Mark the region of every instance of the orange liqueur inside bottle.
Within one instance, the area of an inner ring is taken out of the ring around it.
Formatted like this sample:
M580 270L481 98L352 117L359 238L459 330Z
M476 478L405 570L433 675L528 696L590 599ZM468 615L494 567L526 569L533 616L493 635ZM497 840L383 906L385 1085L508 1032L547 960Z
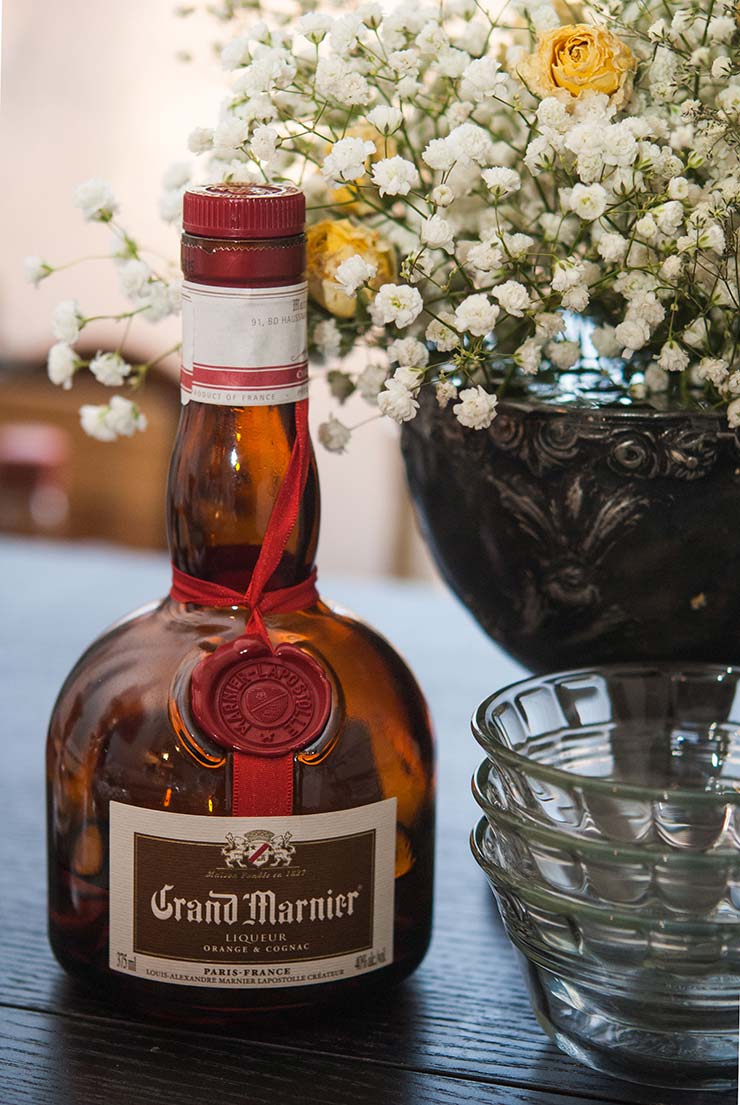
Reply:
M168 488L168 528L175 583L171 595L120 620L87 650L63 685L51 719L47 753L50 939L57 958L68 971L121 1001L164 1016L201 1021L260 1009L306 1005L351 995L402 979L422 960L430 936L433 868L434 751L425 702L408 668L387 642L369 627L321 600L314 588L314 562L319 526L319 495L314 456L306 436L306 289L304 279L303 196L290 186L243 186L202 188L186 195L183 244L183 406Z

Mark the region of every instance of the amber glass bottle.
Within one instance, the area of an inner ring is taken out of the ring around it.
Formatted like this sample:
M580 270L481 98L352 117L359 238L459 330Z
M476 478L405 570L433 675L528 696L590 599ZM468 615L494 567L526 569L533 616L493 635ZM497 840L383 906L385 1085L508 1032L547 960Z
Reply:
M365 624L317 597L311 586L319 524L319 492L313 452L297 456L305 417L305 300L302 196L290 187L236 187L197 190L186 197L183 244L184 290L183 410L170 471L167 514L171 556L179 590L117 622L87 650L65 681L51 719L47 754L50 940L61 966L114 998L154 1014L198 1021L344 998L403 978L422 960L430 936L433 869L434 751L425 703L408 668L385 640ZM245 592L280 530L262 605L265 631L255 633Z

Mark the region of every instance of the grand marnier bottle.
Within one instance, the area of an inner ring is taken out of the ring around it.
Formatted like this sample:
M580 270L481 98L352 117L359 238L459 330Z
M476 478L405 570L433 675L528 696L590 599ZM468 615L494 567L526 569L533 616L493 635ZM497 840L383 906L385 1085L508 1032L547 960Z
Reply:
M70 672L53 711L48 742L49 907L51 947L65 969L117 999L159 1015L204 1020L272 1007L300 1006L349 995L403 978L422 960L430 936L433 860L434 748L425 704L412 675L387 642L366 625L319 599L313 564L320 522L316 467L307 433L306 286L304 279L304 197L291 186L243 186L197 188L185 196L182 415L171 464L167 512L174 585L169 596L120 620L93 644Z

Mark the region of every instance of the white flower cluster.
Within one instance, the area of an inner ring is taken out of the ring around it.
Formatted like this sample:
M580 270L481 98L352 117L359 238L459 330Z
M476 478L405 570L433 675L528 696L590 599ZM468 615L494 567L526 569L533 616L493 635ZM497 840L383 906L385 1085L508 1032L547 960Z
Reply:
M149 369L174 350L169 351L151 362L134 366L128 363L120 351L100 351L87 360L74 347L88 325L102 319L124 322L128 327L136 316L155 323L180 311L181 282L179 277L163 278L142 257L138 245L116 220L119 207L111 188L105 181L94 178L78 186L74 194L74 205L82 210L85 220L107 224L113 236L112 258L118 269L119 285L131 307L118 313L86 317L76 300L65 300L58 303L52 314L52 331L56 341L48 352L47 369L51 382L65 389L71 389L76 371L87 367L99 383L109 387L119 387L127 383L139 384ZM81 425L86 432L101 441L112 441L146 428L146 418L130 400L115 395L109 404L101 406L84 405L80 410ZM190 177L189 166L177 162L164 176L160 213L166 222L179 222L182 208L182 197ZM37 256L28 256L24 264L24 273L28 281L36 287L58 269Z
M731 3L685 0L667 21L671 2L648 0L628 13L624 4L579 4L579 19L611 36L594 49L594 85L557 85L543 56L541 82L523 81L521 63L533 40L558 29L560 21L547 0L533 7L519 0L500 28L492 9L463 0L447 0L437 8L401 6L385 14L372 2L345 16L310 12L295 24L238 37L223 53L232 77L232 96L215 131L194 133L190 148L214 150L220 143L209 135L228 123L238 135L226 174L257 170L278 179L299 174L308 194L311 221L348 218L357 226L377 231L399 255L399 278L373 287L374 263L360 252L339 264L335 279L349 297L367 288L343 334L384 346L395 369L380 388L367 392L382 412L401 422L415 417L423 384L434 383L438 401L471 429L491 424L500 376L580 371L588 353L571 335L573 314L600 319L585 330L628 390L634 376L651 391L699 389L731 399L728 380L713 362L732 364L737 343L739 298L733 213L740 199L740 35ZM338 332L325 303L313 306L312 345L326 357L338 355ZM427 350L414 366L403 362L398 337ZM597 67L613 51L613 87ZM334 391L341 396L360 386L359 378ZM326 439L345 442L334 426Z
M362 341L385 351L391 369L373 364L354 378L332 369L332 391L341 400L355 390L399 423L415 417L425 384L465 427L484 430L495 416L503 380L593 373L593 348L602 359L604 378L628 391L727 403L731 425L740 425L740 303L737 214L740 203L740 31L734 0L584 0L573 7L575 27L562 26L566 5L518 0L505 7L460 0L383 9L371 0L342 15L291 8L291 0L267 14L256 0L238 17L230 7L238 31L220 52L230 89L216 120L191 132L189 146L213 180L299 180L308 198L309 230L335 222L352 230L354 247L327 258L309 249L317 289L328 280L341 292L341 310L317 296L310 309L310 347L328 361ZM121 285L135 312L153 319L174 308L177 288L156 276L123 238L119 259ZM82 363L70 347L86 321L75 303L59 307L49 372L66 387ZM105 183L91 180L75 197L85 217L115 224L117 202ZM162 214L176 221L189 171L175 165L165 180ZM350 430L335 418L321 429L325 445L344 451ZM54 270L36 256L27 260L27 277L36 284ZM110 380L131 379L120 364L105 361L95 373Z
M115 394L107 405L83 405L80 409L80 421L83 428L88 435L102 442L111 442L122 436L131 437L135 432L146 430L146 418L132 401Z

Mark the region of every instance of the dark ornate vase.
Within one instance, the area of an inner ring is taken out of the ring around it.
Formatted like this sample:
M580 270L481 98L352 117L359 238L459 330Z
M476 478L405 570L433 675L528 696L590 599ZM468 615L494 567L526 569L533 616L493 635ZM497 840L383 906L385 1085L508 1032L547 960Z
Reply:
M536 671L616 661L677 660L740 662L740 447L722 412L648 409L506 399L488 431L471 431L459 426L451 410L439 411L432 395L424 395L418 417L404 426L403 447L409 483L427 542L445 579L487 632L519 661Z

